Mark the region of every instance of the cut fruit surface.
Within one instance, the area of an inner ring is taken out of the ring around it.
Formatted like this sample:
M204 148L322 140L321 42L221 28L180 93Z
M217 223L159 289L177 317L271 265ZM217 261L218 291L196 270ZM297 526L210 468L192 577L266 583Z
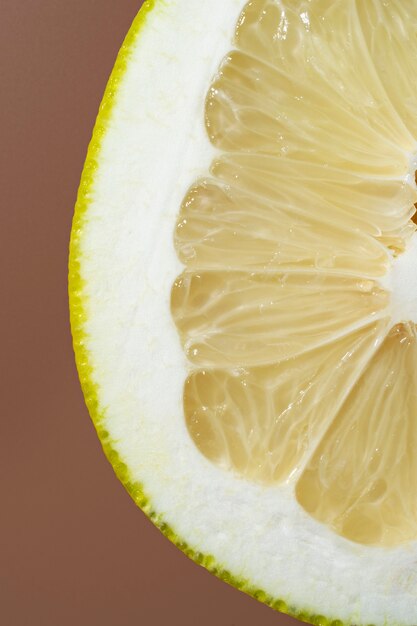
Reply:
M179 258L189 267L173 287L172 310L189 362L203 369L187 379L183 404L189 430L199 449L221 466L262 482L298 480L296 491L300 505L347 538L364 543L386 545L417 538L417 472L413 470L413 425L416 401L413 363L417 362L413 316L407 329L384 339L392 325L392 297L370 278L387 275L394 257L405 253L416 226L410 220L417 194L411 172L415 141L409 119L413 113L390 97L392 87L378 60L383 34L374 36L375 4L364 3L360 12L354 2L316 2L313 10L302 10L303 2L285 4L262 0L251 0L241 14L235 36L236 48L225 57L206 99L206 127L212 143L224 153L211 166L211 178L193 186L183 202L175 238ZM344 24L351 24L348 41L342 37ZM353 372L348 380L345 369L348 361ZM371 320L381 319L378 334ZM399 399L409 398L401 409ZM396 384L388 382L395 374Z
M87 401L107 454L135 500L169 536L199 562L271 606L319 624L417 624L417 238L415 221L417 150L417 5L411 0L219 0L156 0L139 16L125 44L105 98L82 181L71 243L70 278L71 316L77 362Z

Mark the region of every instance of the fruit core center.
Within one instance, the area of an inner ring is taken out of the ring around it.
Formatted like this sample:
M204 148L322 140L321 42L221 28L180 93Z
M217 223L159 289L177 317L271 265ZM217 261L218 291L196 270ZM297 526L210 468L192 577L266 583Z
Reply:
M415 232L412 237L405 251L394 259L391 269L387 277L387 286L391 292L392 310L393 324L411 322L417 324L417 232Z

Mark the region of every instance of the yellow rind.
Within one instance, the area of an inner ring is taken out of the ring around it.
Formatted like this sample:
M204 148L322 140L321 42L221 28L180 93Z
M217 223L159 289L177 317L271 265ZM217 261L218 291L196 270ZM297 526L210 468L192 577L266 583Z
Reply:
M129 470L116 450L110 436L105 427L105 410L100 406L98 385L94 379L94 371L89 353L86 346L86 333L84 328L87 317L87 299L81 268L82 254L81 241L90 199L92 195L102 142L108 123L117 100L117 90L126 70L131 50L149 14L156 4L161 5L164 0L146 0L135 19L121 47L102 100L83 170L76 203L71 233L69 259L69 299L71 330L76 363L79 377L86 404L105 453L117 476L138 506L169 540L197 564L202 566L220 579L251 596L275 610L316 626L345 626L341 620L334 620L299 609L256 588L247 581L236 577L217 563L214 557L196 551L185 543L153 508L150 497L146 494L141 484L131 478Z

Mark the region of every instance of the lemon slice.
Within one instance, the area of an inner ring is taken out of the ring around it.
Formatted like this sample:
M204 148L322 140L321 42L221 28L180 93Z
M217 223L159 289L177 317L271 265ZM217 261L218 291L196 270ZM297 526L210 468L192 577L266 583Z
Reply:
M210 571L275 608L316 624L417 624L417 240L415 220L417 151L417 5L410 0L209 0L146 1L124 44L103 101L81 183L72 236L70 262L71 319L77 363L86 400L108 458L136 502L179 547Z

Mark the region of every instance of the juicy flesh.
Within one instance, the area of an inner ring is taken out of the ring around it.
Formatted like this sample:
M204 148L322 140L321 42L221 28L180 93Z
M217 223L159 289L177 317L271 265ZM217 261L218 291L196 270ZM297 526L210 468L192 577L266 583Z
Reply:
M265 485L289 483L304 511L348 539L370 545L393 546L417 538L417 337L415 319L392 320L391 294L383 279L414 239L416 190L417 84L414 65L417 54L417 6L414 0L253 0L246 5L237 26L233 48L223 62L209 90L205 108L207 134L219 153L206 177L195 182L183 202L175 235L176 250L186 269L173 286L171 310L192 370L184 386L184 411L190 435L203 454L214 463L245 478Z

